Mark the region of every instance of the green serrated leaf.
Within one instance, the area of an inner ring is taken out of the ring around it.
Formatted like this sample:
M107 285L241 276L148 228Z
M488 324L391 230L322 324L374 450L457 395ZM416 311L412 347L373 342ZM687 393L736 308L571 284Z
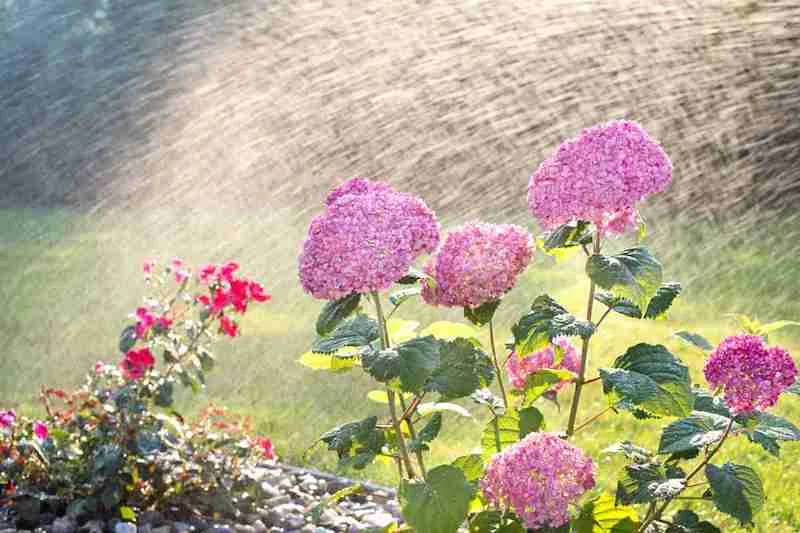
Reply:
M398 378L401 391L415 393L420 391L434 371L440 368L440 342L431 336L426 336L412 339L398 345L394 349L368 352L362 356L362 365L367 372L379 382L388 383Z
M580 514L573 522L574 533L637 533L639 525L639 517L634 508L625 506L617 506L614 497L605 493L587 502L581 509Z
M614 296L627 299L641 309L646 309L649 301L654 296L662 281L662 266L645 247L633 247L612 256L594 254L588 258L586 266L586 273L598 286L611 292Z
M341 372L349 370L358 364L358 352L350 348L344 348L332 353L317 353L309 351L301 355L297 362L303 365L314 370L325 370L333 372Z
M409 299L420 294L421 294L421 287L417 286L405 288L392 292L389 296L389 301L393 306L397 307Z
M340 299L327 301L316 321L316 331L319 336L323 337L334 331L337 326L355 312L359 308L361 293L353 293Z
M711 351L715 347L706 339L703 336L683 330L674 333L674 335L690 345L691 345L704 351Z
M579 220L570 222L562 225L546 235L542 241L542 247L543 251L548 252L561 248L568 248L591 244L593 239L591 222Z
M469 528L469 533L526 533L526 529L518 518L513 513L491 510L486 510L477 514L470 519Z
M511 409L506 413L489 421L482 433L481 442L483 460L487 461L496 453L519 441L531 432L539 431L543 424L544 418L541 412L534 407L529 407L519 411Z
M442 417L441 413L434 413L426 424L419 432L416 439L409 440L408 449L413 452L428 450L429 448L428 444L434 440L438 435L442 426Z
M690 416L676 421L665 427L662 433L659 445L659 454L671 454L698 449L718 441L722 438L730 422L730 418L707 412L696 411Z
M564 308L547 295L541 295L534 300L529 312L522 316L512 328L514 339L514 349L518 357L523 357L544 348L559 336L579 336L583 338L589 338L594 332L594 325L590 322L577 319Z
M637 463L644 463L649 462L653 455L649 450L635 445L628 441L623 441L610 446L601 451L606 454L624 454L628 459Z
M371 463L380 452L386 441L384 433L376 428L377 420L376 415L362 420L341 425L327 432L320 437L320 441L326 443L329 450L336 451L340 459L340 468L352 467L356 469L361 469Z
M364 488L362 484L358 483L344 488L336 492L325 498L311 509L309 513L313 523L316 524L321 520L323 511L329 506L347 497L363 492Z
M598 288L595 293L595 300L600 302L618 313L631 318L641 318L641 311L637 306L626 299L617 297L607 291Z
M478 389L488 386L492 381L494 374L493 366L487 354L479 349L468 340L463 338L458 338L451 341L441 341L439 352L439 365L432 373L425 389L430 392L438 392L443 400L449 400L469 396Z
M753 415L754 421L754 425L746 434L749 440L754 443L761 445L764 449L776 457L779 456L780 446L779 441L796 441L800 440L800 430L793 424L789 421L781 417L765 412L760 412ZM740 422L742 415L736 417L737 422Z
M657 319L664 316L682 290L681 284L677 282L670 282L661 285L657 290L655 295L649 302L647 306L644 318L649 319Z
M313 352L331 353L345 347L360 347L368 345L380 337L378 322L364 314L360 314L352 319L345 322L341 322L330 334L315 341L312 348Z
M667 529L666 533L721 533L721 530L709 522L700 520L697 514L692 511L687 509L683 509L674 514L672 518L672 523Z
M744 525L751 524L753 516L763 507L764 501L763 485L757 473L751 467L730 463L726 463L721 467L711 464L706 465L705 472L711 488L713 501L719 511L730 515L737 519Z
M131 507L123 506L119 508L120 517L123 521L132 522L136 522L136 513Z
M568 370L558 369L543 369L530 374L526 378L526 384L524 390L519 393L522 395L522 406L526 407L531 405L546 392L555 385L562 382L574 380L577 376Z
M455 533L465 520L473 493L473 489L460 469L449 465L441 465L429 471L424 481L412 480L403 480L398 494L404 518L413 528L421 533Z
M484 474L484 462L482 456L479 454L469 454L455 459L451 464L462 471L468 481L473 482L482 478Z
M617 358L612 368L600 369L604 392L607 396L611 405L633 411L641 411L651 416L686 416L691 412L694 400L691 389L688 367L667 350L664 346L641 343L628 349L625 354Z
M682 470L655 462L637 463L626 466L624 473L620 478L618 482L616 498L617 503L627 505L634 503L645 503L672 498L683 490L686 485L685 474Z
M464 316L473 324L480 327L483 326L491 321L495 313L501 302L501 300L492 300L474 308L464 307Z

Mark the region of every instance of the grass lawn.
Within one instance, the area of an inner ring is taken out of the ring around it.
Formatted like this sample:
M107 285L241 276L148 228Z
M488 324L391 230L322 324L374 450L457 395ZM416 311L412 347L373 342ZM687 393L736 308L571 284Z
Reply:
M219 363L200 402L217 401L255 417L260 432L272 436L284 461L334 469L335 458L319 449L305 453L320 433L340 423L373 414L384 416L384 407L366 400L367 392L377 387L359 371L333 375L301 367L295 359L311 345L313 321L321 304L301 292L296 280L295 258L309 215L277 212L175 212L156 216L128 212L105 217L54 210L19 210L0 211L0 293L8 310L0 316L0 407L15 407L24 411L36 409L36 392L41 383L64 387L79 385L83 373L97 360L117 361L116 338L144 293L140 269L143 258L178 255L193 263L238 258L246 273L263 280L274 296L273 303L252 310L243 323L243 338L218 345ZM800 258L780 254L780 242L797 234L775 225L767 228L768 234L728 240L720 228L696 228L669 233L655 225L652 246L664 261L666 278L684 282L686 289L665 321L638 321L611 314L593 340L589 376L636 342L663 343L691 366L693 381L702 383L703 353L685 345L671 334L681 328L696 332L715 342L737 330L725 313L736 312L755 314L763 321L800 318ZM800 531L800 516L795 489L800 485L800 473L792 467L800 460L800 443L785 444L779 461L741 437L726 445L716 462L731 460L753 465L762 476L769 501L756 519L756 531L787 532ZM503 341L514 318L538 295L546 291L576 314L583 314L588 286L579 257L558 265L539 257L516 289L507 296L498 313L497 326ZM602 485L612 491L621 460L604 457L598 451L624 438L654 448L659 436L658 421L641 422L624 413L606 415L594 430L579 434L576 442L599 460ZM431 465L449 461L476 446L487 417L476 404L465 403L475 420L446 418L443 434L433 445ZM409 301L398 314L425 324L434 320L462 320L458 312L431 308ZM605 406L599 386L589 384L578 420L585 419ZM561 411L549 404L543 406L550 429L564 427L570 391L563 392ZM800 352L800 330L785 329L771 336L771 341L785 346L797 357ZM800 423L800 399L784 397L775 412ZM378 464L356 475L392 483L394 468ZM711 519L726 531L739 530L732 520L718 514ZM716 515L706 503L703 516Z

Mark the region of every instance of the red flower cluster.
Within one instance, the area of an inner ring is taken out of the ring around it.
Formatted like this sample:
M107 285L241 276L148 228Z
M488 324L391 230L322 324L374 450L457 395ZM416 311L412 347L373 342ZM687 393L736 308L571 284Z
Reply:
M136 311L137 322L135 329L137 337L141 339L145 337L147 333L153 326L157 325L163 329L168 329L172 324L172 320L165 315L159 317L151 312L146 307L139 307Z
M263 437L257 437L255 440L255 444L262 452L264 456L267 460L272 460L276 459L276 457L271 439Z
M139 350L132 350L128 351L122 361L120 361L119 366L125 379L130 380L137 380L142 378L147 370L155 365L155 360L152 354L148 348L143 348Z
M219 266L210 264L202 267L198 273L200 283L210 286L210 295L202 295L197 298L198 303L205 306L211 314L219 316L221 331L232 337L238 335L238 326L234 320L224 314L225 310L232 307L235 312L242 314L246 312L249 301L266 302L270 300L271 296L265 292L264 287L256 281L236 276L236 272L239 268L239 264L233 260Z

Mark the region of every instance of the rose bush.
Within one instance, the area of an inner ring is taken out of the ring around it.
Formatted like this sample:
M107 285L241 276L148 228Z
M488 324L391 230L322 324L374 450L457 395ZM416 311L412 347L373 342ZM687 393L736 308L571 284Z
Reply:
M131 521L137 511L151 509L177 509L183 512L232 513L234 501L255 497L260 487L248 475L250 465L276 458L270 439L253 435L252 422L213 405L202 411L196 420L186 420L174 409L175 386L184 386L197 393L204 385L205 377L216 364L210 347L220 334L235 337L238 333L237 317L245 313L249 305L270 300L260 283L238 275L238 263L204 266L195 278L181 260L174 259L159 273L151 260L144 264L145 280L151 292L131 317L133 323L124 329L119 339L120 360L115 363L96 362L84 385L74 392L42 387L41 398L46 416L43 420L32 420L8 410L0 412L0 486L3 500L16 505L22 523L36 523L24 515L36 515L45 507L84 516L120 516Z
M584 318L579 318L548 295L538 294L510 328L510 340L498 350L493 316L532 258L534 242L522 227L471 223L451 231L420 272L411 266L419 254L433 251L440 238L435 220L424 204L383 184L361 179L349 180L328 195L326 212L313 221L300 258L300 280L311 296L327 300L316 323L316 340L299 361L310 368L339 373L359 368L385 387L385 393L370 395L389 407L386 421L374 416L345 423L322 434L319 441L338 455L340 467L361 469L380 457L395 461L400 481L399 494L406 523L421 533L452 533L466 524L473 533L531 531L712 533L719 528L677 504L687 497L728 514L747 526L765 502L762 484L753 466L713 461L721 447L731 439L744 439L778 456L782 441L800 440L800 430L788 421L767 411L785 391L797 392L795 360L782 348L767 345L767 334L791 322L764 324L740 316L744 334L727 337L716 349L702 336L683 331L675 335L710 354L704 369L709 388L691 382L688 367L663 345L640 343L619 349L616 359L602 362L598 376L586 375L591 342L611 312L639 321L663 317L681 292L680 283L664 281L662 265L643 244L612 253L605 250L609 240L638 229L640 243L645 233L636 205L650 195L665 190L671 181L672 165L664 150L636 122L616 121L586 129L575 139L566 141L529 179L528 206L546 233L535 241L539 252L561 258L584 252L589 288ZM610 443L604 453L625 455L628 462L612 495L594 488L599 459L590 457L570 440L612 412L629 420L660 419L664 422L657 451L626 441ZM465 415L465 408L450 402L466 397L487 408L491 416L475 451L431 468L425 456L447 417ZM418 324L395 316L402 303L419 295L428 304L462 308L469 325L438 322L417 334ZM536 402L554 398L569 387L573 389L565 428L546 420ZM609 405L601 413L581 413L582 390L588 386L601 387ZM488 344L481 343L473 327L488 329ZM496 379L500 397L487 389ZM507 391L503 374L512 382Z

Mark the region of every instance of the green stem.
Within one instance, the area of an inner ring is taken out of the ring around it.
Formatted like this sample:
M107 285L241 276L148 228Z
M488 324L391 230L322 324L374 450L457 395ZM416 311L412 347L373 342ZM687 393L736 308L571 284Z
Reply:
M397 439L400 455L405 466L406 472L411 479L416 477L410 458L397 414L396 405L395 392L387 386L387 394L389 410L392 423ZM377 292L372 292L372 295L376 310L379 326L381 350L385 350L389 348L389 343L388 334L379 296ZM409 427L411 427L410 421L408 421Z
M720 449L728 436L735 421L731 418L722 437L716 446L697 466L686 478L686 486L664 502L658 510L648 519L643 522L639 528L639 532L644 532L649 525L655 520L659 519L665 511L669 504L681 494L689 485L689 481L703 469ZM689 497L683 497L680 499L686 499ZM698 499L705 499L703 498L695 498Z
M417 433L409 414L408 418L406 418L406 413L410 413L401 394L398 398L401 408L404 412L402 419L407 420L410 434L412 439L417 440ZM414 451L422 474L424 478L427 474L426 470L422 450L418 449Z
M584 383L587 364L588 360L589 344L591 337L582 338L581 364L570 411L566 434L567 433L568 438L574 434L576 419L582 390ZM596 287L594 281L591 281L588 299L587 308L586 320L591 322L592 316L594 297ZM600 250L600 236L596 233L594 240L594 254L599 254Z
M574 433L576 433L582 429L586 427L601 417L609 411L612 410L612 407L608 407L601 411L585 421L580 424L574 429Z
M489 329L491 349L499 387L501 392L504 405L507 411L509 404L503 380L501 367L500 367L496 350L493 327L493 320L489 320Z

